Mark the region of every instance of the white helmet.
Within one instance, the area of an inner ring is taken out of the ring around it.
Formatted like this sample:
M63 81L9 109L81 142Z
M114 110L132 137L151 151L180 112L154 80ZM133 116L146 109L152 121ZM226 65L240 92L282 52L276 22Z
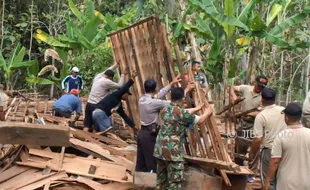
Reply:
M78 73L79 71L78 67L73 67L71 71L72 72Z

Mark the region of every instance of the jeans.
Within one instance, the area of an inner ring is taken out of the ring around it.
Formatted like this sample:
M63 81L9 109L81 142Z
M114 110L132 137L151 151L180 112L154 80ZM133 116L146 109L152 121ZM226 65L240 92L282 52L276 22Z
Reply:
M95 109L92 114L93 121L95 129L95 130L99 132L104 131L110 127L111 127L111 121L109 117L107 116L105 112L99 109Z
M59 108L54 108L53 112L54 110L54 115L58 117L60 117L71 118L72 114L73 113L69 110L67 110Z

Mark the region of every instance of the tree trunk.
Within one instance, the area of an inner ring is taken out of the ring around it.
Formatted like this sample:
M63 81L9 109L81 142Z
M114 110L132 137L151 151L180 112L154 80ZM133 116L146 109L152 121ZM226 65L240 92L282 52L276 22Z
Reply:
M4 22L5 8L5 0L3 0L2 14L1 23L1 39L0 50L2 51L4 36Z

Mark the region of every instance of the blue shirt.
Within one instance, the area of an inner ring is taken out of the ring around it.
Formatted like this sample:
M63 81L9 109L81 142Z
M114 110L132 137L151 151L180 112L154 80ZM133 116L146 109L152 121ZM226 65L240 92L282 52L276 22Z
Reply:
M63 79L62 82L62 89L64 90L66 89L69 94L71 90L71 89L75 89L79 90L83 89L83 82L81 76L72 77L74 76L71 75L69 75ZM67 84L67 87L64 86Z
M72 94L65 94L59 98L54 104L54 109L62 109L67 110L71 112L75 111L80 114L82 113L82 104L79 98L76 96Z

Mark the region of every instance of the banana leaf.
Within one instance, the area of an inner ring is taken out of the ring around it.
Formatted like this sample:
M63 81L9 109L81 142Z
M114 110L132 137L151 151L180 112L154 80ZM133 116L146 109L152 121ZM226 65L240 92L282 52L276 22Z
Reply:
M93 16L93 18L89 21L87 23L85 27L82 32L83 36L89 41L92 41L98 32L98 27L101 22L102 22L99 16Z
M93 1L89 0L87 0L86 4L86 8L85 15L87 19L88 20L92 20L95 15L95 12L94 5Z
M21 47L21 45L22 44L18 43L15 49L13 49L15 50L11 52L10 57L8 62L10 62L7 64L7 68L9 71L10 66L13 65L13 62L16 56L18 51L20 51Z
M80 21L80 22L84 23L85 21L85 19L83 15L82 14L74 4L72 0L68 0L68 5L71 11Z
M220 54L220 44L218 38L219 37L216 37L213 42L210 50L208 62L212 59L213 60L217 60Z
M210 39L214 39L214 36L207 22L205 21L197 14L196 17L196 21L198 25L198 27L203 33L207 35L207 37L212 38Z
M34 64L33 64L27 68L28 74L28 76L37 76L37 75L39 71L39 65L37 59Z
M64 47L62 48L71 47L67 44L65 44L57 40L52 36L49 35L42 31L38 29L36 34L34 34L34 37L38 40L42 41L52 46L57 47Z
M16 63L15 63L12 65L11 65L9 69L12 70L26 68L30 66L31 66L36 63L36 60L31 60L29 61L22 62Z
M212 19L214 19L219 25L224 26L226 24L228 24L232 26L236 26L241 28L247 31L249 30L248 27L237 19L232 17L228 16L218 13L214 13L210 15Z
M106 15L106 20L107 24L110 28L111 30L109 31L113 31L117 30L117 25L114 21L114 20L111 15L107 14L109 15Z
M17 65L21 63L23 62L21 61L23 61L26 50L25 46L24 48L23 46L19 51L17 55L15 56L14 56L13 60L12 60L10 65L9 68L12 68Z
M49 85L54 84L54 82L48 79L35 77L31 76L30 77L26 77L26 81L33 84L45 85Z
M4 58L3 57L2 53L0 51L0 69L4 71L6 71L8 69L7 64Z
M246 24L248 20L249 16L249 15L255 7L255 5L261 0L251 0L242 11L239 16L238 19L241 22Z
M232 17L234 17L235 12L234 9L234 4L233 0L225 0L225 15ZM235 26L228 24L223 24L223 27L227 37L227 39L230 39L235 32Z
M266 21L266 25L269 26L269 25L276 17L281 11L282 9L282 5L276 4L275 3L272 7L270 12L268 16Z
M73 25L70 18L69 14L67 14L66 17L66 33L69 39L74 39L74 33L72 27Z
M258 15L256 16L255 16L251 22L250 26L250 30L254 32L258 32L265 31L267 27L266 25L259 15Z
M173 34L173 41L177 40L180 36L182 32L183 24L185 24L181 21L178 21L176 26L174 27Z
M307 18L308 14L304 13L299 13L301 14L297 14L285 20L281 23L273 28L269 33L270 35L274 35L275 36L283 32L290 27L297 24L302 22Z
M103 29L100 29L102 30L98 32L91 42L91 44L93 44L95 46L99 45L99 42L100 44L102 40L105 39L108 33L105 29L104 27Z
M201 2L198 0L189 0L189 1L191 4L196 6L203 10L207 13L210 14L214 13L218 13L217 9L216 8L211 0L202 0L202 2Z
M284 48L288 48L290 45L285 41L269 33L266 33L265 36L265 40L270 43L278 46Z

